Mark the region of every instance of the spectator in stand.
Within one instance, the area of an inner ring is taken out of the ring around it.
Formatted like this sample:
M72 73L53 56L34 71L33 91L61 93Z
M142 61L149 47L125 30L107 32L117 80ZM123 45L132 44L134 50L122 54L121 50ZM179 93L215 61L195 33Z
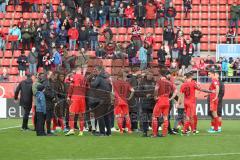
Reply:
M66 17L66 18L63 22L61 27L64 26L66 30L69 30L71 27L69 19L69 17Z
M7 70L4 66L2 73L2 75L0 75L0 82L9 82L9 75Z
M113 0L111 3L111 5L109 9L109 16L110 24L111 28L112 26L116 27L117 25L117 19L118 13L118 9L115 4Z
M132 40L134 44L137 48L138 51L139 49L142 45L141 33L141 29L137 24L137 22L134 22L134 24L132 28L132 33L131 42Z
M226 43L229 44L235 44L236 33L235 32L232 26L231 29L230 27L226 35Z
M38 12L38 2L35 0L30 0L30 3L32 7L32 12Z
M230 28L235 26L236 30L238 30L239 15L240 10L239 5L238 7L236 0L232 5L230 9L230 18L231 16L230 23L230 27L229 25Z
M20 29L16 26L18 25L13 25L13 28L10 29L9 32L10 35L17 36L17 40L11 42L12 56L14 52L14 50L18 50L19 44L19 40L20 42L22 38L21 35L22 37Z
M187 39L185 44L184 47L184 52L186 52L186 54L192 57L194 53L194 48L190 40L188 39Z
M79 42L79 48L85 48L86 50L88 43L89 35L88 31L87 31L85 26L82 26L79 32L79 40L78 38Z
M2 13L6 13L6 0L0 0L0 12Z
M125 56L126 58L127 56L123 47L121 43L117 43L116 46L115 53L114 54L114 58L118 59L122 59L124 63Z
M174 43L173 48L171 50L171 54L172 60L175 59L175 60L179 60L179 56L180 52L178 48L177 43Z
M196 57L200 57L200 43L201 39L203 36L201 32L197 26L196 25L193 31L192 31L190 36L192 40L192 43L194 47L194 56Z
M210 64L210 65L214 64L214 62L211 58L210 55L208 55L205 61L206 64Z
M169 6L170 7L166 9L166 16L168 20L168 25L171 25L173 29L174 27L174 20L176 16L177 13L175 8L173 7L173 3L170 3Z
M42 39L43 41L43 36L41 27L40 26L34 34L34 42L36 49L36 50L40 50L40 46Z
M188 17L188 14L192 8L192 0L183 0L184 8L185 15L185 19L189 18Z
M185 43L186 43L183 32L181 31L180 30L177 40L177 44L180 51L180 54L182 54L184 50Z
M225 82L227 78L226 78L228 74L228 62L226 58L223 58L221 62L222 75L224 80Z
M113 42L109 42L111 43L106 44L104 48L105 52L106 50L106 54L105 58L114 58L114 53L116 49L116 44Z
M38 58L38 54L35 47L32 47L32 49L28 56L29 68L29 73L33 75L36 75L37 71L37 64Z
M43 67L43 55L44 57L47 52L48 52L48 48L47 45L43 39L40 44L40 46L38 50L37 48L38 56L38 61L37 70L41 67Z
M234 70L234 63L235 63L232 57L230 57L228 63L228 82L233 82Z
M54 10L52 4L47 3L45 6L44 10L43 11L45 15L49 22L50 21L54 19Z
M174 40L174 34L173 27L172 29L170 25L169 25L164 29L163 36L164 44L168 45L172 45Z
M24 0L22 3L22 13L26 12L30 12L30 10L31 4L30 6L29 0Z
M49 53L46 53L45 57L44 55L42 60L43 64L43 68L45 72L47 72L51 70L51 67L53 60Z
M74 17L77 18L80 25L81 27L83 25L85 17L84 16L83 12L82 7L78 7L76 12L75 13Z
M76 42L78 39L79 34L77 28L73 27L72 28L68 30L69 42L69 50L74 50L75 51L76 46Z
M21 54L18 58L17 60L19 73L20 77L24 77L25 76L25 72L27 68L28 59L25 54L23 50L22 50Z
M118 9L118 25L119 27L123 27L124 26L125 12L124 14L125 8L123 3L120 3L120 5Z
M185 52L184 50L183 52L180 59L180 65L182 66L183 65L187 68L190 64L191 59L191 55L187 54L186 50Z
M147 63L149 67L149 63L153 60L152 59L153 46L155 42L153 37L151 33L150 32L148 33L147 34L145 38L144 43L146 44L147 54Z
M156 6L151 2L150 2L148 3L147 3L145 7L146 9L146 26L149 27L155 27L155 23L157 10Z
M57 33L59 33L61 29L61 22L59 18L57 17L55 17L54 20L53 19L50 23L51 26L52 24Z
M93 26L89 33L89 39L91 47L92 52L94 50L95 51L98 45L98 33L99 35L97 27Z
M134 15L136 18L137 24L142 27L144 26L144 21L146 14L146 10L145 5L144 7L141 1L139 1L139 3L135 6L134 11Z
M96 19L97 21L98 13L96 7L92 4L94 3L90 3L90 8L88 10L87 17L89 17L92 23L95 24Z
M131 27L132 25L133 19L135 18L134 15L134 9L132 5L131 7L130 3L124 11L124 12L126 19L126 25L127 27Z
M187 72L188 74L188 70L185 65L182 65L178 72L178 75L184 77Z
M164 29L165 23L165 8L163 4L160 2L162 1L160 1L157 7L157 17L158 27L162 27L162 29Z
M164 45L162 45L158 51L157 54L158 59L158 63L160 67L165 67L166 58L167 54L165 50Z
M110 27L107 27L103 30L103 34L105 38L105 43L107 44L111 42L113 37L113 33Z
M146 69L147 69L147 50L144 45L140 48L139 53L140 66L140 70L142 71Z
M106 18L108 14L108 8L105 4L103 0L101 1L100 2L100 6L98 12L99 16L100 24L101 27L106 24Z
M126 53L128 56L129 63L130 67L131 67L137 63L137 57L136 59L137 51L137 50L135 46L133 41L130 41L130 42L126 48Z
M76 67L80 67L78 68L82 70L81 71L82 75L85 75L87 71L88 67L89 55L88 55L86 50L83 48L82 47L78 54L76 58L75 65Z
M23 27L21 31L22 37L22 42L23 46L22 49L25 50L30 50L30 45L33 32L31 27L30 26L28 22L27 22L24 28Z
M48 46L50 52L53 43L57 44L56 43L56 40L58 40L57 43L58 41L60 45L61 40L64 40L65 36L64 35L66 34L67 37L67 33L66 32L65 34L65 29L60 31L63 33L58 35L56 32L56 29L55 31L53 24L52 26L51 24L50 29L47 30L47 34L45 39L46 41L46 43Z
M170 66L170 70L178 70L178 64L176 59L173 59Z
M12 4L14 5L14 10L18 4L19 6L19 0L12 0Z
M238 58L237 58L234 65L235 72L234 75L236 77L235 82L240 82L240 59Z
M206 65L204 59L200 59L200 64L199 62L198 69L200 78L200 82L207 82L207 81L208 77L207 79L208 73L206 70Z
M23 28L24 28L26 22L25 22L23 18L20 18L19 23L18 21L17 25L20 30Z
M0 31L0 51L3 51L4 54L5 48L5 43L6 37L4 32Z
M52 54L53 52L52 60L53 58L53 63L55 70L56 71L60 71L60 68L62 64L62 61L60 53L58 52L56 48L53 48Z
M97 58L101 58L105 57L106 53L105 51L102 43L100 43L97 48L96 51L96 56Z

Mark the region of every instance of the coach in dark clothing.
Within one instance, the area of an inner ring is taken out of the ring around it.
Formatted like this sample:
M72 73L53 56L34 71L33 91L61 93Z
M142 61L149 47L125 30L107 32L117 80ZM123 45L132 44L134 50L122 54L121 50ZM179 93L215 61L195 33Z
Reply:
M141 81L139 85L139 91L141 94L141 96L140 101L142 110L141 117L141 121L143 129L143 137L147 137L148 136L147 133L149 126L150 121L151 123L151 114L152 114L155 103L154 96L155 82L152 74L150 73L148 73Z
M97 76L96 77L91 83L91 87L96 89L96 99L98 99L98 104L92 111L94 114L96 119L98 120L100 132L100 135L103 136L107 135L107 136L111 135L110 115L111 111L113 111L113 109L111 103L111 95L112 87L109 80L109 76L105 73L104 69L100 66L97 66L96 68L96 72ZM105 132L105 127L107 128L107 132Z
M19 91L20 93L20 103L19 103L22 108L23 106L24 112L24 113L22 125L22 129L24 130L28 130L28 120L30 112L32 107L33 97L32 87L33 81L31 77L31 75L27 75L27 79L20 82L16 89L14 96L15 101L19 100L18 99Z

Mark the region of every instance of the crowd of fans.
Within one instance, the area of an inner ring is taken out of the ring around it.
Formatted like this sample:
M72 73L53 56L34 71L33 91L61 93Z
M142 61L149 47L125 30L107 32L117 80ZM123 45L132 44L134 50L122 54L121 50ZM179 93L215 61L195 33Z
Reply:
M171 0L139 0L129 1L125 0L107 1L88 1L62 0L54 14L54 9L52 3L43 4L39 4L35 1L25 1L21 3L24 12L44 12L43 18L38 20L32 19L25 21L22 17L18 23L13 25L8 34L16 37L16 39L11 41L12 53L20 48L18 43L22 43L22 52L17 61L20 76L24 76L27 68L31 74L36 74L38 70L42 68L46 71L52 70L59 71L63 69L68 72L77 65L86 68L88 63L89 56L88 51L95 51L97 58L110 59L128 59L130 66L140 66L140 70L144 70L150 67L153 62L155 41L154 35L149 32L143 36L141 32L141 27L162 27L163 31L163 41L157 52L157 58L159 66L178 70L182 71L188 69L196 68L201 70L206 68L202 63L198 64L193 64L192 57L200 57L200 43L203 36L198 27L194 28L189 37L185 36L180 27L174 26L174 22L177 12ZM132 34L130 42L126 46L122 43L118 43L114 41L112 27L132 27ZM234 3L231 8L231 20L227 43L234 43L234 30L231 28L236 21L234 17L238 20L239 11L239 7ZM191 7L191 0L184 0L184 11L187 17ZM3 49L5 45L5 35L1 32L0 47ZM105 42L99 42L99 36L104 36ZM15 6L20 4L18 0L11 1ZM9 2L4 0L0 2L3 6ZM27 50L31 50L29 55L25 55ZM68 51L77 51L75 55ZM40 5L44 5L43 10L40 10ZM203 64L209 64L205 60Z

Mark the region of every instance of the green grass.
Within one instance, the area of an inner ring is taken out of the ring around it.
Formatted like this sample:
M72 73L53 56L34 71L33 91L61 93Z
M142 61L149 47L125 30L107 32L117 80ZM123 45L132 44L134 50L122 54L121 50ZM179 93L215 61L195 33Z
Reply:
M206 131L209 126L209 121L200 121L199 126L201 134L187 137L177 136L169 136L165 138L142 138L140 134L124 135L119 135L118 133L114 133L112 137L94 137L87 133L82 137L75 136L69 137L62 136L50 137L37 137L34 132L23 132L18 128L3 130L1 128L16 126L20 125L21 121L16 119L11 119L7 120L0 120L0 160L34 160L38 159L45 160L82 160L90 159L88 160L105 160L101 158L116 158L120 157L119 160L124 159L157 159L202 160L217 160L221 159L226 160L235 160L239 159L240 153L239 147L240 145L240 125L239 121L224 121L223 133L214 135L210 135ZM226 155L226 153L234 153L232 154ZM211 154L209 156L205 154ZM191 155L188 157L185 155Z

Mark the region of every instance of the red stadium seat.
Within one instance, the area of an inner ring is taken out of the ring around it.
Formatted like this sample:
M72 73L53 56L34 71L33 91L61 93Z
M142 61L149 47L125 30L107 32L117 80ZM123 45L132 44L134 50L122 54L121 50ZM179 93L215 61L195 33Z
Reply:
M131 40L131 35L127 35L125 40L128 42L132 41Z
M218 0L210 0L210 4L212 5L213 4L218 4Z
M12 5L8 5L7 8L8 13L9 12L13 12L14 10L14 6Z
M3 26L8 27L12 26L11 25L11 20L6 20L6 18L4 22L3 20Z
M213 42L217 43L218 39L217 35L211 35L210 37L210 41Z
M190 26L190 21L188 20L184 20L182 24L182 26L186 27Z
M146 28L145 31L145 33L153 33L153 28Z
M15 51L14 52L14 57L16 58L20 56L21 55L21 51L19 50Z
M210 16L211 19L217 19L217 13L211 13Z
M8 34L9 32L9 28L2 28L3 33Z
M216 5L211 5L210 10L212 12L217 12L217 10L218 10Z
M12 66L18 66L17 59L16 58L12 60Z
M226 20L227 14L226 16L226 12L221 13L219 14L219 18L222 19Z
M124 27L120 27L122 28L118 28L118 33L121 34L126 34L127 33L127 29Z
M208 5L203 5L202 8L202 12L208 12Z
M13 13L7 12L5 15L5 19L12 19L13 15Z
M212 27L216 27L220 25L219 24L217 20L211 20L210 23L211 28Z
M10 66L10 61L11 63L10 59L2 59L2 66Z
M3 19L5 15L3 14L5 13L0 13L0 19Z
M112 66L112 60L110 59L103 59L102 62L103 62L103 66L107 67L108 66Z
M101 35L98 37L99 41L100 42L105 42L105 37L102 35Z
M90 57L96 57L96 52L94 51L89 51L87 52Z
M208 43L201 43L201 50L207 51L208 49Z
M202 20L201 23L201 25L207 27L209 25L209 21L207 20Z
M221 28L220 27L219 33L222 35L226 35L227 31L227 28L225 27Z
M17 12L16 12L14 16L15 19L20 19L22 16L22 14Z
M112 27L111 28L113 34L117 34L117 28L113 27Z
M216 51L216 43L210 43L210 50L212 51Z
M208 28L204 27L202 28L201 29L202 33L204 34L208 34Z
M8 51L5 51L4 56L6 58L12 58L12 52L10 50L6 50Z
M220 2L219 0L220 4L226 4L227 2L227 0L220 0Z
M208 19L209 15L208 17L208 13L202 13L201 15L201 19Z
M199 12L199 5L193 5L192 10L192 11L197 12Z
M192 20L192 26L199 26L200 22L199 24L199 20Z
M175 6L175 8L177 12L182 11L182 5L177 5L179 6Z
M226 5L220 5L219 10L221 12L225 12L224 14L226 14L226 10Z
M209 0L201 0L201 4L203 4L207 5L209 2Z
M200 4L200 0L193 0L192 3L192 4L196 4L199 5Z
M159 27L157 28L155 28L155 34L159 34L158 35L163 33L163 29Z
M21 5L17 5L16 8L16 9L17 12L21 12L22 10L22 6Z
M155 50L159 50L161 46L161 44L159 43L155 43L153 46L154 51Z
M29 13L23 13L23 18L26 19L30 19L31 18L31 14Z
M116 41L119 42L125 42L125 35L118 35L120 36L116 36Z
M18 73L19 72L17 67L11 67L9 71L9 74L12 75L17 75Z
M112 66L115 67L123 67L124 63L122 59L115 59L114 61L113 59Z
M208 36L206 36L204 35L201 40L201 42L206 42L204 43L208 42Z
M200 14L198 13L192 13L192 19L199 19Z
M60 0L52 0L52 4L58 5L60 2Z
M160 35L156 35L154 38L155 42L162 42L162 38L164 38Z
M175 5L182 4L183 1L181 0L175 0Z
M210 28L210 33L213 34L217 34L218 30L217 32L217 28Z
M38 13L32 13L31 15L32 19L38 19Z

